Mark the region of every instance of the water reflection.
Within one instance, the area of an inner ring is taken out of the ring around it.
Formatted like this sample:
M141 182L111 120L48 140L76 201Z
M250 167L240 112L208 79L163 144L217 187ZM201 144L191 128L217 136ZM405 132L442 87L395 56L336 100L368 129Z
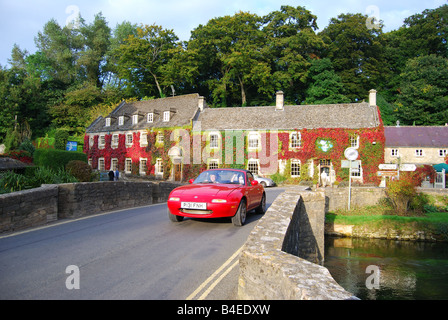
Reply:
M401 299L422 300L431 299L444 300L448 299L448 243L437 243L387 240L325 237L325 260L324 264L338 283L345 289L361 299L376 300L396 300ZM377 266L380 270L379 277L379 289L367 289L366 280L370 280L371 273L366 273L366 268L371 265Z

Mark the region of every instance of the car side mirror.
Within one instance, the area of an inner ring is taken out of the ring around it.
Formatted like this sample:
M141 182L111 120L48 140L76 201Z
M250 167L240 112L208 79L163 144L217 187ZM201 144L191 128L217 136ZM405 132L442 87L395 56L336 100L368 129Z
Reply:
M189 182L191 184L193 184L194 180L195 179L190 179Z
M258 185L258 181L256 180L252 180L251 183L252 186L254 186Z

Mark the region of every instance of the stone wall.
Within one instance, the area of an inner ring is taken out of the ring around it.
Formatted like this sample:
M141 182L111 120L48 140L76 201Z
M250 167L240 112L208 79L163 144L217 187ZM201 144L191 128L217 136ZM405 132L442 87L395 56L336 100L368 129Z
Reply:
M40 226L57 220L58 206L58 187L55 185L46 185L38 188L0 195L0 233L17 231L32 227Z
M128 208L139 206L143 206L166 201L170 191L180 184L165 182L108 182L80 183L74 183L55 185L43 185L42 187L13 193L0 195L0 232L12 232L32 227L41 226L59 219L72 218L77 218L99 213Z
M240 256L240 273L238 287L238 299L295 300L354 299L352 295L337 284L326 268L315 262L323 263L324 217L325 197L324 192L304 192L300 194L296 191L288 190L277 197L264 216L250 234Z
M386 197L385 188L371 187L351 187L351 200L350 204L351 208L358 207L362 207L367 206L376 205L380 199ZM325 188L326 204L325 208L325 212L333 211L333 212L337 209L347 209L348 205L348 194L349 190L348 186L343 188Z

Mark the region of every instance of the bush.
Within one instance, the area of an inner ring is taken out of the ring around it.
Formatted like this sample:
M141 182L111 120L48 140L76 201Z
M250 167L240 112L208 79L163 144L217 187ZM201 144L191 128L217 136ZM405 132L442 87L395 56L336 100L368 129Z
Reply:
M55 149L64 150L65 150L67 142L69 137L69 133L68 129L58 128L55 132Z
M92 177L92 170L90 166L90 165L83 161L77 160L72 160L67 163L66 167L66 171L75 177L78 181L83 182L90 182Z
M37 149L34 153L34 163L39 166L46 167L50 168L55 170L64 169L67 164L72 160L78 160L82 161L87 162L87 157L85 153L79 152L75 152L53 149Z

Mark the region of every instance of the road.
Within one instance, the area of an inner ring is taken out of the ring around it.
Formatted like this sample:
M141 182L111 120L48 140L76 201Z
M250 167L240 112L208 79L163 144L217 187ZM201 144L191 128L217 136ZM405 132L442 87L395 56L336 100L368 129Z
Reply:
M204 219L186 219L180 223L173 223L168 220L166 203L108 213L75 220L65 220L52 225L6 236L0 237L0 300L17 299L110 300L128 300L139 299L160 300L235 299L238 274L238 253L260 216L255 214L249 215L245 227L236 227L227 219L208 220ZM271 188L267 190L267 207L283 190L278 188Z

